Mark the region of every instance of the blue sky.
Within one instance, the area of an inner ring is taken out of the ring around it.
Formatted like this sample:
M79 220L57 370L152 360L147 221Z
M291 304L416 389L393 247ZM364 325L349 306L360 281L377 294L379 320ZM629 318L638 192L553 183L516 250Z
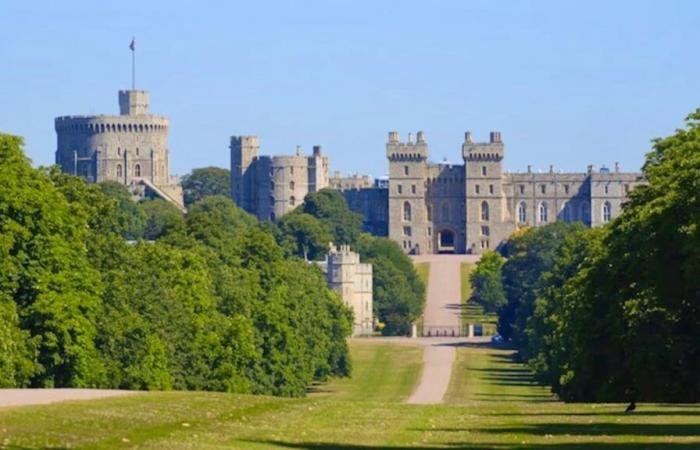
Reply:
M25 136L28 154L36 164L53 164L55 145L53 118L60 115L118 112L117 90L130 87L130 38L137 36L137 87L151 91L151 111L170 117L171 172L184 174L194 167L229 165L228 140L234 133L259 135L263 153L292 153L297 144L309 152L313 144L322 144L333 169L381 175L387 171L384 149L388 130L425 132L433 160L459 161L463 132L470 129L478 140L486 140L490 130L501 130L506 149L507 170L546 169L550 163L565 171L584 171L587 164L609 165L618 160L626 170L638 170L653 137L668 135L683 124L683 117L700 105L698 42L700 38L700 2L690 1L384 1L281 1L277 2L123 1L115 2L2 2L0 15L0 130Z

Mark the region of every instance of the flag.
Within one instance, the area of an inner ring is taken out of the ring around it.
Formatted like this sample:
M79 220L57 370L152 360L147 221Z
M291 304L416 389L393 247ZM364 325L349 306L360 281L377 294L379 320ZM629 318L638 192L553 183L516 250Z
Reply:
M135 49L135 38L132 37L132 40L129 46L130 50L134 51Z

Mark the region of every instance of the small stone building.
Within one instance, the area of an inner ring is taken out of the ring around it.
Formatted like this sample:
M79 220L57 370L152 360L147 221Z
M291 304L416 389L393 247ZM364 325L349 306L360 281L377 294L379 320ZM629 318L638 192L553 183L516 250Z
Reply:
M340 295L344 303L352 309L354 314L353 336L362 336L371 335L374 329L373 308L373 288L372 265L367 263L361 263L359 254L351 251L349 246L343 244L338 248L331 245L325 261L319 263L327 277L329 287Z

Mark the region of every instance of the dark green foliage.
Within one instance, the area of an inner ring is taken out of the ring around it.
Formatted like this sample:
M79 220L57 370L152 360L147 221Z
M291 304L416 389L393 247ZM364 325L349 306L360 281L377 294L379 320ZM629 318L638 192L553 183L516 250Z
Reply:
M546 238L556 241L546 245L538 244L537 232L515 237L508 245L510 258L503 268L504 284L508 279L509 296L517 294L518 303L503 316L522 355L535 371L537 376L566 401L653 401L696 402L700 399L700 287L700 110L689 117L687 129L678 131L672 136L654 141L654 150L648 154L644 171L649 184L635 189L620 216L603 229L583 230ZM539 276L522 269L528 255Z
M302 213L294 213L286 215L278 221L278 225L281 238L280 244L286 249L288 253L302 257L306 260L322 260L329 248L329 244L333 242L333 236L328 228L318 219L310 214Z
M470 282L473 288L471 300L481 304L486 313L495 313L506 304L506 299L501 276L501 269L505 261L503 257L496 252L486 252L478 262L475 269L470 273Z
M118 232L126 239L131 240L135 240L143 238L147 220L147 217L143 209L141 208L132 200L131 195L123 185L119 183L111 181L106 181L98 184L102 191L107 197L116 201L117 207L117 212L115 217L115 221L118 227Z
M422 315L424 306L425 292L425 287L409 257L404 253L397 243L389 239L363 234L357 244L357 249L364 260L373 264L373 299L375 315L384 326L381 332L385 335L410 335L412 323Z
M176 207L167 201L160 199L144 200L140 205L146 214L147 219L144 234L144 238L148 240L155 240L168 234L183 232L185 229L185 219L182 212Z
M185 205L188 206L208 196L230 196L231 187L230 172L228 169L216 167L205 167L193 169L191 174L184 176L182 180L182 185Z
M177 209L157 199L136 204L122 186L113 184L88 185L82 180L51 169L34 170L20 150L21 140L0 134L0 268L0 386L101 387L139 389L196 389L302 396L314 380L350 374L346 337L350 334L351 316L336 294L329 290L319 269L286 256L269 231L260 227L255 219L237 208L226 196L209 196L191 205L187 221ZM124 239L144 236L148 239L131 245Z
M325 223L334 237L334 242L336 245L345 244L352 244L356 242L361 232L363 219L361 215L350 210L345 201L341 193L335 190L327 188L307 195L304 200L302 211L315 217Z

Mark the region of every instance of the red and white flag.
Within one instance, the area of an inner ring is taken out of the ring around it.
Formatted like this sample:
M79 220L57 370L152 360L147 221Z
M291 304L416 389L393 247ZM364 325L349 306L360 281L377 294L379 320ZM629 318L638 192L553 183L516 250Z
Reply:
M130 50L134 51L135 49L135 38L132 37L132 40L129 46Z

